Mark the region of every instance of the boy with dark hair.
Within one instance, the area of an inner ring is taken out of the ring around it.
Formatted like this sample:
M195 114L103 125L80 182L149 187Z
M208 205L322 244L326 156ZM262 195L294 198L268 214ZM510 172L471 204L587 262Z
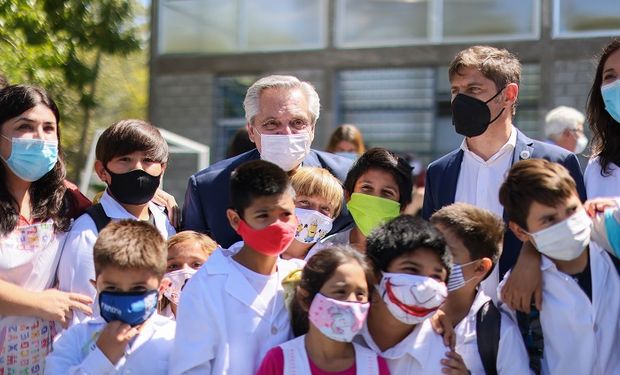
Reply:
M281 282L290 272L297 268L293 262L281 259L279 255L286 250L294 238L297 227L294 211L294 194L287 175L281 168L267 161L258 160L243 164L232 173L230 186L231 208L227 210L228 221L243 240L241 249L229 257L225 251L216 250L188 283L183 291L177 315L178 326L176 343L170 364L170 374L220 374L239 375L254 374L268 350L292 338L289 316L284 304L284 292Z
M159 186L168 161L168 145L156 128L148 122L140 120L122 120L107 128L101 135L97 143L95 169L100 179L108 185L99 203L89 208L86 213L79 217L72 226L64 246L58 270L59 289L88 295L94 298L97 292L88 280L94 279L95 273L92 257L92 250L99 232L112 220L127 219L145 221L156 227L165 240L176 232L160 207L150 202ZM84 319L86 315L79 313L73 317L73 323Z
M46 359L45 375L63 375L71 373L93 374L128 373L166 374L169 354L172 346L175 332L175 322L156 313L158 292L166 267L166 247L164 239L153 226L143 222L131 220L124 220L110 224L102 230L94 246L94 256L95 280L90 280L97 290L101 316L73 326L61 335L54 344L54 350Z
M530 241L541 255L542 289L542 308L539 313L543 344L541 366L541 374L620 374L620 358L617 354L617 349L620 344L620 297L620 279L610 256L591 240L592 224L580 201L575 182L567 170L561 165L544 160L533 159L519 162L513 166L500 190L500 200L508 217L510 229L522 241Z
M402 215L377 228L367 239L366 253L372 264L379 283L372 301L366 325L362 331L361 341L376 353L385 358L392 374L441 374L449 369L455 374L466 374L467 370L460 356L454 352L448 352L445 360L447 350L441 337L432 330L429 318L444 301L447 294L445 282L451 269L451 258L441 234L426 221L407 215Z
M450 297L450 317L453 322L456 335L456 346L455 351L461 355L469 371L475 375L505 374L524 375L530 373L528 357L517 325L508 315L499 311L491 299L480 287L481 282L491 274L491 270L496 267L501 254L501 249L504 233L504 224L501 218L486 210L464 203L455 203L441 209L433 214L430 220L443 235L452 254L454 262L448 286Z

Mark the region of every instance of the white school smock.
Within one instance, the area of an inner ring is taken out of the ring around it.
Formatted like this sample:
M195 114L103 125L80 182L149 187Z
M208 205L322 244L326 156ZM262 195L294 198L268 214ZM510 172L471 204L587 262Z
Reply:
M86 212L74 222L68 234L60 261L58 272L59 290L83 294L95 299L97 291L89 281L95 279L93 248L98 236L96 225L90 216ZM139 220L123 208L121 204L112 198L106 190L102 196L100 202L107 216L114 220L130 219ZM171 225L166 215L160 207L151 202L148 209L152 215L157 229L165 239L175 234L175 230ZM71 325L85 320L88 316L80 311L74 311L73 318ZM94 315L98 313L98 305L94 303Z
M590 159L584 173L584 182L588 199L603 197L616 197L620 196L620 168L611 161L608 168L611 173L607 176L602 176L601 173L602 168L598 157Z
M499 375L528 375L533 374L529 367L529 358L521 334L517 325L506 312L500 312L501 316L499 346L497 356L496 368ZM472 375L486 375L478 348L477 341L477 327L476 323L477 313L487 301L492 299L481 290L477 294L467 316L456 325L454 329L456 336L456 344L455 351L460 354Z
M311 247L309 251L304 259L306 262L315 254L325 249L335 246L344 246L350 244L350 236L352 229L352 227L341 232L336 233L328 236L324 238Z
M305 334L292 340L280 345L283 353L284 363L284 370L283 375L310 375L311 371L307 352L305 346ZM378 358L376 353L356 343L352 343L354 347L355 355L355 359L356 375L378 375L379 371Z
M574 279L570 276L558 270L553 261L543 255L541 259L542 281L542 309L540 313L540 322L542 329L544 344L541 375L603 375L620 374L620 356L618 352L620 343L620 278L609 255L594 242L590 242L589 250L592 284L592 302ZM499 287L504 285L506 277Z
M134 340L127 345L124 355L116 365L112 364L102 351L97 347L96 342L107 323L100 317L88 320L73 326L61 334L54 343L54 351L48 355L46 362L45 375L88 375L137 374L162 375L167 374L169 356L173 343L175 331L175 322L169 318L156 314L147 320Z
M53 221L17 226L14 231L0 238L0 278L5 281L32 291L41 291L53 287L55 280L55 272L60 256L60 250L66 237L66 233L54 231ZM0 374L21 374L24 370L29 374L43 374L45 357L52 347L52 341L60 324L34 317L22 316L0 316Z
M284 292L281 282L290 272L297 268L296 264L282 259L277 259L277 303L273 309L273 301L265 301L259 297L257 292L239 270L231 257L227 257L218 248L185 286L177 312L177 332L170 362L170 374L208 374L247 375L255 373L268 350L291 339L292 334L288 312L284 305Z
M355 341L367 347L385 359L391 374L409 374L442 375L442 366L440 361L446 357L445 353L450 349L444 345L442 336L438 334L433 330L429 318L417 325L411 333L399 343L392 347L384 351L380 350L372 338L368 330L367 323L365 323L360 335L356 337Z

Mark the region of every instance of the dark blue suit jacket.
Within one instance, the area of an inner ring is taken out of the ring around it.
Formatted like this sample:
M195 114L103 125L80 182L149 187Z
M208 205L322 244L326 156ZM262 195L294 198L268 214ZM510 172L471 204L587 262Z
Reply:
M218 162L203 170L198 172L190 177L185 197L182 226L184 230L192 230L207 234L225 248L240 240L240 238L230 225L225 212L230 206L229 186L231 173L235 168L248 161L261 159L258 150L254 149L240 155ZM326 169L341 181L344 181L349 170L352 165L352 161L343 157L325 152L311 150L303 162L303 166L321 167ZM334 222L332 233L340 231L352 224L352 218L344 206L342 212Z
M422 215L426 220L436 211L445 206L454 203L457 184L464 153L463 149L457 149L430 164L427 171L425 191ZM527 158L537 158L544 159L561 164L568 169L575 181L580 198L585 202L586 194L583 178L577 157L564 149L557 146L530 139L517 129L517 139L512 161L512 164ZM521 248L522 244L507 227L506 229L503 250L500 260L500 279L515 263ZM507 221L505 214L503 219Z

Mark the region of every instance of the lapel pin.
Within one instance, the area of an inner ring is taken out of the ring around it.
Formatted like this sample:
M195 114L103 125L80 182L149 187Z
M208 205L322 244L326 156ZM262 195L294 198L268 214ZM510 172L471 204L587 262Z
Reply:
M526 160L530 158L530 151L526 150L524 150L520 152L520 159L522 160Z

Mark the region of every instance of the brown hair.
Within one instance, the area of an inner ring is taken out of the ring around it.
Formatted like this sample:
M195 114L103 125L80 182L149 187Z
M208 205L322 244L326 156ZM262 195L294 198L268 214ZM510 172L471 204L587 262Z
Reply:
M167 248L169 249L182 243L188 241L199 244L201 249L205 255L210 256L213 252L218 246L216 242L207 235L190 230L185 230L174 235L168 239L167 244Z
M342 141L351 142L356 148L356 152L359 156L365 152L365 147L363 137L361 131L355 126L351 124L343 124L336 129L332 134L327 145L326 150L331 153L336 152L336 146Z
M337 217L342 207L343 199L343 189L339 180L333 176L330 172L323 168L317 167L300 167L295 172L291 178L291 184L297 196L302 195L312 197L318 196L327 200L330 204L332 208L332 217Z
M504 223L500 217L487 210L479 208L467 203L455 203L442 208L433 214L430 219L431 223L443 225L447 229L451 231L461 240L468 251L472 261L486 257L491 259L494 267L497 263L501 253L505 227Z
M608 176L611 172L609 168L610 162L620 166L620 123L611 117L605 108L605 106L601 92L604 65L611 54L620 49L620 38L616 38L605 47L599 61L594 78L593 83L588 96L586 112L586 118L593 135L592 144L592 148L593 156L598 156L601 167L601 175Z
M168 145L156 127L146 121L133 119L117 121L102 133L96 145L96 159L103 163L104 166L115 157L120 156L127 155L137 151L141 151L146 152L147 156L155 162L164 163L168 162Z
M306 264L302 272L301 279L291 302L291 324L295 338L304 334L309 330L308 310L315 296L330 278L338 267L349 262L357 262L362 268L365 274L368 286L369 294L372 289L375 282L372 269L362 254L350 247L346 246L335 246L320 251L311 257ZM305 291L305 295L299 292L299 287Z
M97 277L108 265L124 269L132 269L149 270L161 278L165 273L167 264L166 259L167 252L164 239L155 227L145 222L133 220L123 220L115 222L111 222L100 232L93 249L95 270Z
M519 85L521 73L521 65L517 57L505 49L500 49L489 46L473 46L458 52L450 64L449 69L449 80L452 81L455 76L460 74L461 68L473 68L481 72L483 76L493 81L498 91L504 88L511 83ZM516 114L516 101L512 109L512 115Z
M527 230L527 219L532 202L536 202L549 206L555 206L571 196L577 194L576 184L566 168L559 164L542 159L530 159L517 162L513 165L499 191L499 199L509 219Z

